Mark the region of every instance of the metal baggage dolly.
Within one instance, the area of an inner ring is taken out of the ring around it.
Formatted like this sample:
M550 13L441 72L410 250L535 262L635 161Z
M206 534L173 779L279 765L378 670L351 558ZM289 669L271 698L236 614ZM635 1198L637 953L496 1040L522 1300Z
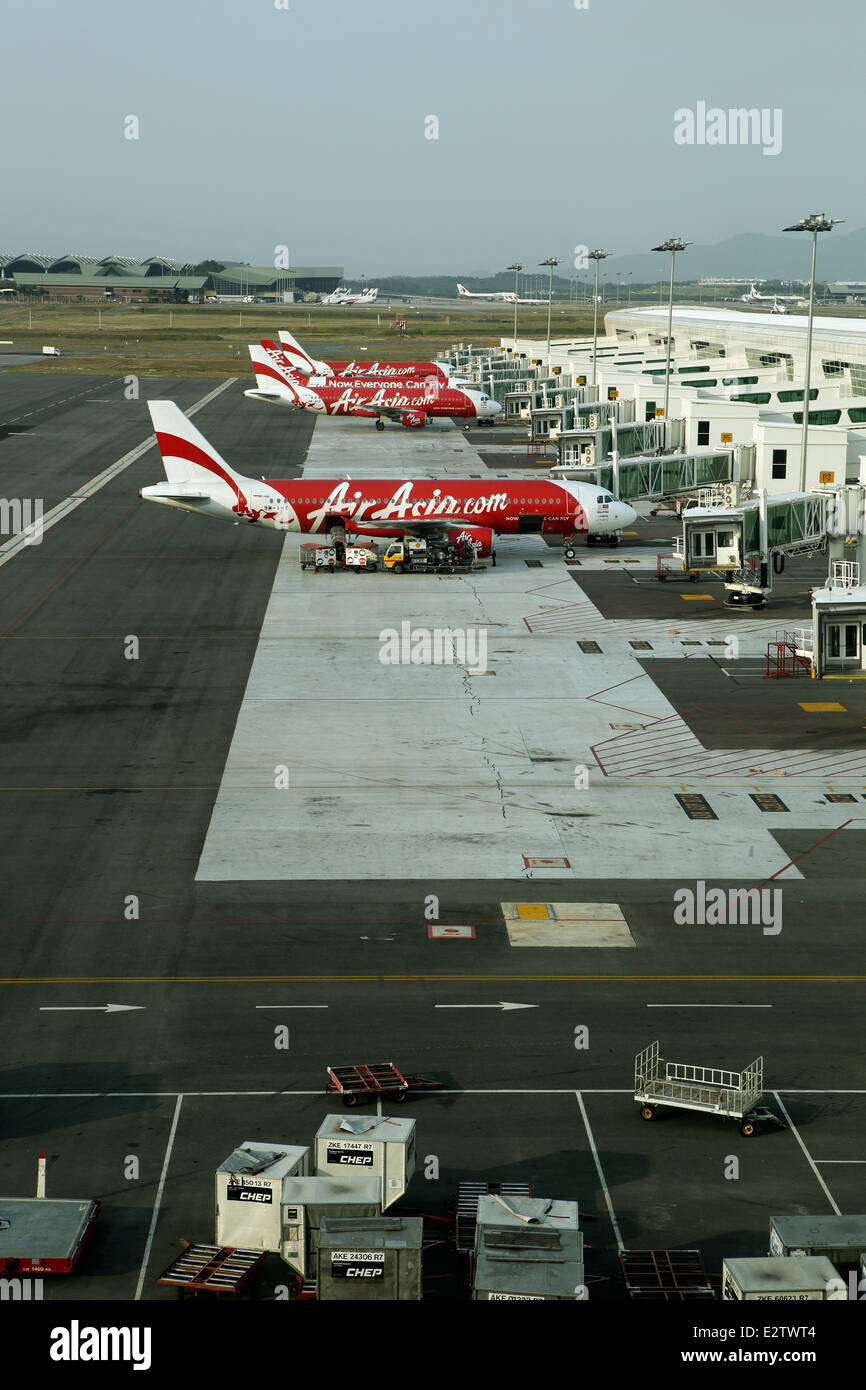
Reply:
M751 1137L764 1127L785 1127L773 1111L759 1105L763 1095L763 1058L759 1057L740 1072L665 1061L659 1054L659 1042L656 1041L637 1054L635 1060L634 1098L641 1106L641 1118L647 1121L655 1119L659 1111L667 1108L699 1111L737 1120L743 1137Z
M351 1107L364 1100L381 1099L397 1104L404 1103L410 1094L419 1091L439 1088L441 1083L423 1077L403 1075L393 1063L379 1063L326 1068L329 1078L325 1091L340 1094L344 1106Z

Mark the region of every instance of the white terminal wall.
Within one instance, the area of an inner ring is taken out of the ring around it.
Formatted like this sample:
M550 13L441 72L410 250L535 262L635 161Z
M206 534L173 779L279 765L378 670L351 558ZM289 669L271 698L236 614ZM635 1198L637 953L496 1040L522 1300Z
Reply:
M770 496L799 490L802 426L794 423L757 420L754 425L754 441L756 446L755 483L757 487L765 488ZM808 430L807 449L806 490L811 490L825 481L843 485L846 480L848 444L848 432L841 426L810 426ZM784 448L787 453L785 478L772 478L773 452ZM832 474L831 478L821 479L822 472Z

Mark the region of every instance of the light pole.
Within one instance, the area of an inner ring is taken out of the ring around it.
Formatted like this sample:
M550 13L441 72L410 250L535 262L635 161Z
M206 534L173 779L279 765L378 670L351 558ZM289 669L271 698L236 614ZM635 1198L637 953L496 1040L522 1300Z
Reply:
M672 314L675 254L691 244L678 237L669 239L657 247L651 248L655 251L671 253L671 260L666 362L665 383L664 414L666 433L667 438L667 426L669 399L669 386L671 355Z
M594 304L593 343L593 364L592 385L596 386L597 340L598 299L599 263L610 254L599 248L588 253L588 258L595 261Z
M833 226L837 225L844 219L830 220L824 213L810 215L797 223L783 229L785 231L809 231L812 235L812 249L807 334L805 368L805 382L803 402L799 492L806 492L806 475L810 387L812 337L815 281L817 238L819 232L831 230Z
M628 307L630 307L633 272L628 272Z
M559 263L558 259L552 256L538 264L549 269L548 315L547 336L547 366L548 376L550 373L550 351L551 329L552 285L552 280L553 270Z
M518 306L517 302L518 290L518 274L523 267L521 263L514 263L506 269L515 271L515 290L514 313L514 344L513 349L516 354L517 328L517 314Z

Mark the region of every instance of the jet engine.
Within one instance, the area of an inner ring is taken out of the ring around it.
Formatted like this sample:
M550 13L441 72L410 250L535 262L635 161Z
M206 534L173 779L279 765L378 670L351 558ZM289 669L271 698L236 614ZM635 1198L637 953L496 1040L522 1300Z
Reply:
M461 528L453 527L448 528L446 533L448 541L458 550L468 544L475 552L476 558L483 559L490 558L493 552L494 536L492 528L488 527L465 526Z
M407 410L402 413L401 420L401 424L407 428L418 428L424 426L426 422L426 412L418 410Z

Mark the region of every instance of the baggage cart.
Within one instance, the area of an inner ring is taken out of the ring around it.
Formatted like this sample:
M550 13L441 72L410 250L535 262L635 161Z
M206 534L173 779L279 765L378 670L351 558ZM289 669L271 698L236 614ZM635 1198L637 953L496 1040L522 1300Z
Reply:
M762 1127L783 1124L772 1111L758 1106L763 1094L763 1058L759 1057L741 1072L665 1061L660 1055L658 1040L637 1054L635 1059L634 1098L641 1106L641 1118L648 1121L655 1119L659 1111L667 1108L700 1111L740 1121L740 1132L750 1138Z
M157 1283L177 1288L179 1297L190 1296L205 1292L217 1296L238 1293L265 1258L265 1252L261 1250L235 1248L204 1244L195 1244L181 1240L183 1251L158 1277Z
M405 1075L392 1063L358 1064L327 1069L328 1079L326 1091L339 1093L345 1107L352 1107L364 1100L383 1099L395 1104L404 1103L412 1093L430 1089L438 1089L441 1083L427 1078Z

